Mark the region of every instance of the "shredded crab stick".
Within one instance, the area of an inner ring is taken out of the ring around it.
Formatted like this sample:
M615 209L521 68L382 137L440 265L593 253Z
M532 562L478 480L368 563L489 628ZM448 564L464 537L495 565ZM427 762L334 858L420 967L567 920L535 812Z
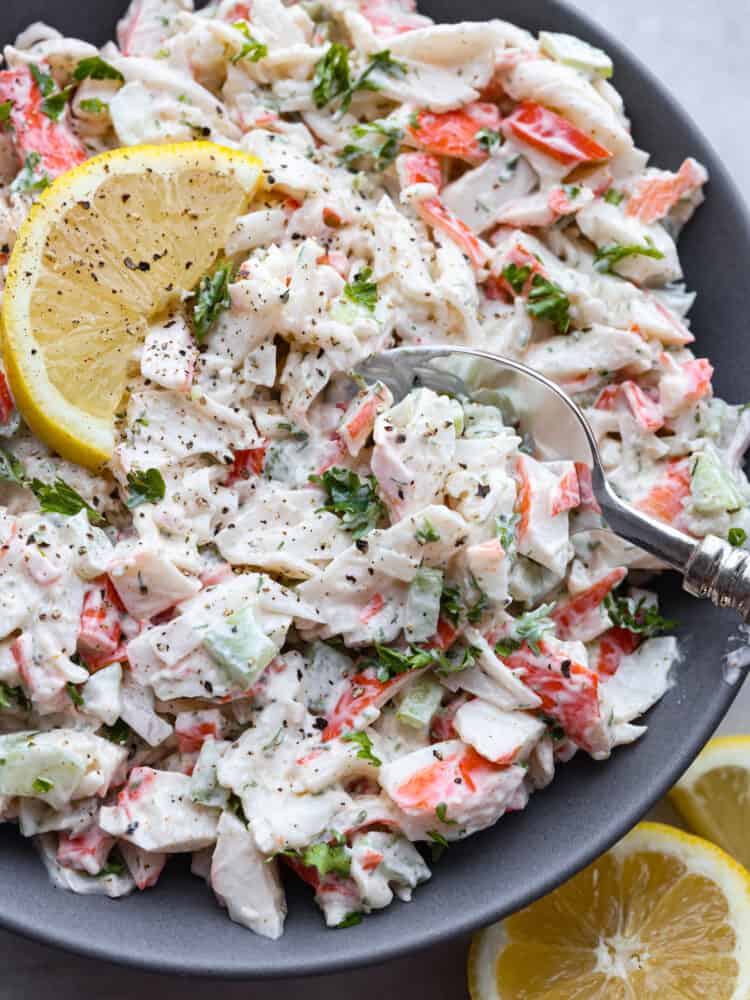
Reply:
M529 145L565 166L573 167L581 164L601 161L610 159L613 153L592 139L562 116L539 104L528 101L522 104L502 122L505 134Z
M437 114L424 110L416 112L407 130L409 136L416 145L428 153L462 159L472 163L482 162L488 155L489 138L485 138L484 146L480 141L488 132L497 134L501 121L499 109L493 104L477 102L459 111L451 111Z
M13 127L15 149L21 164L25 162L31 166L40 184L50 180L83 162L88 156L83 145L71 129L67 121L67 110L56 120L45 113L42 93L30 69L24 66L0 72L0 104L10 103L9 117ZM38 71L48 73L49 67L41 64ZM36 157L37 163L33 164L31 157Z
M479 269L486 265L487 253L481 242L462 221L450 212L439 197L434 196L417 201L417 211L424 220L447 234L464 253L474 268ZM429 185L439 191L442 186L442 180L440 163L436 156L420 153L402 154L398 159L398 167L403 186Z
M351 380L365 358L396 345L458 344L495 350L543 372L579 401L595 432L608 479L622 498L700 538L712 533L741 545L750 535L750 485L741 466L750 424L744 409L713 398L711 362L692 352L691 292L683 286L676 241L702 200L706 171L690 158L673 174L648 165L607 82L570 68L531 34L503 23L435 25L407 0L319 1L315 5L216 0L209 18L182 0L133 0L120 23L117 41L101 49L36 31L11 48L0 78L0 246L3 346L0 374L0 817L30 835L44 824L48 864L72 890L120 895L154 886L170 854L188 852L232 920L271 939L282 934L286 909L279 869L285 864L311 885L328 926L349 927L414 890L430 873L414 843L442 847L523 808L576 750L602 760L646 731L637 719L679 678L679 647L653 593L632 588L629 572L655 572L654 560L609 534L594 495L590 467L538 448L503 389L484 387L471 401L415 385L396 403L390 389ZM84 468L33 435L29 399L50 399L48 385L86 425L106 395L113 458ZM196 230L193 177L208 190L217 231ZM114 348L127 361L127 392L108 382ZM15 379L22 356L31 360L28 381ZM479 371L468 361L462 377L471 385ZM191 184L174 180L187 163ZM258 97L271 88L273 110Z
M626 206L626 211L628 215L637 217L643 223L650 224L664 218L682 199L699 194L703 186L708 180L708 174L704 167L692 158L687 158L676 174L660 172L654 177L637 181L634 192L628 200Z

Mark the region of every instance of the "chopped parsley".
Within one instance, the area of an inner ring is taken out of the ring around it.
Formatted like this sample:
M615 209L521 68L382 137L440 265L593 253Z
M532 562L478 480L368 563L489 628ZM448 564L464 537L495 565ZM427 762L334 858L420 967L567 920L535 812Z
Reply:
M86 58L78 62L73 75L75 80L80 82L87 78L98 80L112 79L124 82L124 77L121 72L98 56Z
M554 604L542 604L537 608L523 614L513 622L509 633L498 641L495 646L495 651L501 656L508 656L520 649L525 642L536 655L540 653L539 644L545 636L555 632L555 623L548 615L554 608Z
M448 846L448 842L442 834L434 830L427 830L427 836L431 842L431 858L433 863L438 861Z
M57 91L49 96L44 98L41 105L41 109L44 114L53 121L58 122L65 108L65 107L72 95L74 88L72 85L62 90Z
M447 814L447 806L445 802L441 802L436 806L435 813L439 821L447 825L457 825L457 821L450 819Z
M362 90L375 91L379 89L370 78L374 72L380 72L390 76L401 77L407 72L406 64L392 59L389 51L385 50L375 53L364 71L352 82L350 73L348 48L340 43L334 43L316 65L313 80L313 99L319 109L334 100L342 98L336 115L339 117L348 111L355 93Z
M122 745L128 742L132 732L127 723L123 719L119 718L111 725L103 725L100 731L102 736L111 742Z
M51 185L51 179L45 170L36 171L42 162L42 155L36 151L31 151L25 157L24 164L11 185L11 192L16 193L39 193Z
M0 482L8 482L22 487L25 483L25 478L24 469L20 461L13 455L0 448Z
M421 527L416 530L415 537L416 541L421 545L439 541L441 537L439 533L428 519L424 518Z
M375 147L371 148L353 143L346 144L338 155L344 165L349 166L362 157L369 156L374 159L375 169L380 172L386 169L395 159L399 152L404 135L403 130L399 127L383 121L375 121L370 123L358 124L352 127L351 131L352 137L361 139L370 136L380 136L385 140Z
M0 102L0 129L7 127L11 127L11 114L14 103L11 99L4 102Z
M344 929L361 924L363 920L363 916L361 912L355 912L348 913L338 924L336 924L334 929Z
M479 623L485 610L488 608L490 603L488 595L479 589L479 595L476 601L471 605L467 607L466 615L468 623L475 625Z
M46 778L39 776L32 781L32 790L38 794L44 794L54 789L54 782Z
M324 472L321 476L316 475L310 476L310 481L322 487L327 492L327 501L319 510L333 513L341 518L343 528L351 533L355 541L376 527L378 521L385 515L385 508L376 491L377 481L371 474L362 480L353 470L334 466Z
M89 99L84 99L79 102L79 106L84 112L96 114L102 113L108 110L109 105L97 98L93 98Z
M475 137L480 148L489 152L503 144L504 138L501 133L495 130L487 128L483 128L477 132Z
M124 874L126 870L126 865L119 852L115 847L110 853L105 864L97 874L97 878L103 878L109 876L120 876Z
M81 707L84 703L84 699L83 697L77 688L71 681L66 684L66 690L73 704L77 707Z
M563 184L562 188L565 194L571 201L576 199L580 195L581 191L581 187L577 185L567 184Z
M165 484L159 469L151 468L144 471L139 471L128 473L127 480L129 490L126 505L130 510L144 503L154 503L164 498L165 494Z
M552 323L560 334L566 334L570 327L570 302L566 294L560 287L539 274L535 274L532 280L532 286L529 292L527 304L527 312L536 319L546 320Z
M29 66L30 71L37 85L42 96L46 97L52 94L55 89L55 82L51 75L40 69L37 65L32 63Z
M105 522L104 517L90 505L71 487L58 476L52 484L45 483L36 478L27 484L40 502L40 509L42 513L57 513L67 516L74 516L82 510L86 511L89 521L93 524L101 524Z
M516 526L520 521L520 515L516 513L509 515L499 515L496 517L495 532L503 548L507 553L514 547Z
M626 245L615 243L609 244L598 249L595 254L594 263L595 269L601 273L610 274L614 273L614 267L626 258L634 256L641 256L659 260L664 259L664 253L658 250L650 237L646 237L646 245Z
M728 536L728 540L731 545L735 547L743 547L747 539L747 533L743 528L734 527L729 529ZM2 478L1 473L0 474L0 478Z
M525 265L520 267L514 263L510 263L502 270L502 276L511 287L516 294L522 294L531 274L531 266Z
M267 46L254 38L250 32L249 25L244 20L233 23L232 27L239 31L245 37L246 41L239 52L230 59L231 63L235 64L244 59L254 63L267 56L268 52Z
M204 341L221 314L231 306L229 286L233 273L233 265L228 262L219 262L212 274L207 274L202 278L194 295L195 299L192 312L192 316L196 339L200 344Z
M23 690L20 686L16 687L12 687L4 682L0 681L0 709L10 709L19 708L25 710L30 709L30 704Z
M375 657L369 662L377 668L376 673L377 679L383 683L399 675L431 665L435 660L435 651L412 648L405 650L399 650L379 644L375 644Z
M382 762L373 752L373 747L371 739L367 733L362 730L357 732L350 732L341 736L342 741L354 743L358 746L357 758L365 760L376 766L381 766Z
M441 676L445 676L465 670L475 665L478 656L480 651L475 647L469 646L464 648L460 659L452 658L447 654L435 649L428 650L436 664L435 672Z
M323 879L330 871L345 877L349 875L351 865L350 856L342 840L338 838L337 843L332 845L324 842L312 844L302 851L290 849L279 852L296 860L305 866L315 868Z
M678 624L675 620L666 619L660 615L657 609L654 605L645 606L645 596L637 600L633 598L619 597L610 594L605 597L603 604L613 625L647 637L652 637L664 632L676 628Z
M604 202L617 206L621 204L625 197L624 193L613 188L611 188L604 194Z
M371 281L372 269L365 266L354 277L352 281L346 284L343 291L344 296L355 304L361 305L369 311L373 313L378 299L377 284Z
M456 628L458 626L463 612L464 607L461 592L458 586L444 585L442 593L440 607L440 615Z

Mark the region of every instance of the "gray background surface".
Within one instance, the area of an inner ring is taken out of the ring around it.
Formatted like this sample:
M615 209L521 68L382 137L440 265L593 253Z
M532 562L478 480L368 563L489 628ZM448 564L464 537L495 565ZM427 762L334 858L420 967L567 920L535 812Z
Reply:
M83 997L152 1000L240 1000L297 1000L372 1000L383 997L442 1000L466 997L464 969L466 946L465 939L387 965L319 979L291 980L263 985L194 981L143 973L69 955L0 931L0 999L79 1000ZM750 143L747 138L747 103L750 92L750 22L746 0L584 0L572 0L575 5L618 36L666 83L712 142L741 186L750 183ZM750 732L750 684L746 686L720 730L727 732ZM669 818L665 809L656 812L657 816ZM111 917L116 921L116 904Z

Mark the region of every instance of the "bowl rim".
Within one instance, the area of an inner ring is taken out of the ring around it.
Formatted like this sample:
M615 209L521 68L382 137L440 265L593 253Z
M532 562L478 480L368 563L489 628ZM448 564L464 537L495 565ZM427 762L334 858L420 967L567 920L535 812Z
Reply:
M545 879L514 898L512 904L488 904L463 914L457 913L449 925L436 928L426 927L402 939L368 948L360 946L352 954L328 955L322 952L314 958L284 964L281 959L258 966L254 964L212 967L209 956L184 955L179 960L152 955L146 948L124 955L105 943L74 940L75 926L39 926L21 912L9 912L0 906L0 927L30 940L53 946L69 953L155 973L229 980L267 980L330 975L419 953L496 921L504 915L521 909L566 881L623 837L668 790L698 754L736 698L745 680L745 676L733 685L722 681L723 691L714 709L690 735L682 751L648 788L648 794L616 814L608 825L569 853L566 863ZM543 0L544 12L569 20L575 32L600 39L617 63L626 64L644 80L646 90L656 94L665 109L684 122L710 157L712 177L718 177L737 213L736 225L744 229L750 244L750 214L740 190L724 165L722 159L694 120L667 88L635 54L589 15L572 6L567 0ZM268 941L268 950L271 955L275 942ZM420 905L418 896L413 906Z

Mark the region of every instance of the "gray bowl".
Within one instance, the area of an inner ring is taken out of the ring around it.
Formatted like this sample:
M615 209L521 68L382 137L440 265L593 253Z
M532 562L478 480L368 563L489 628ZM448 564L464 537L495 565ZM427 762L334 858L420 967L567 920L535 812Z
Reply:
M101 897L80 897L53 889L31 845L7 825L0 828L0 923L15 932L87 955L159 971L210 976L258 978L325 973L387 959L437 943L502 917L556 887L616 841L661 797L693 759L728 709L738 689L723 682L721 659L738 621L682 593L676 580L665 578L659 586L667 615L682 622L680 636L685 656L677 673L677 684L649 714L649 733L633 747L620 749L604 764L580 758L561 768L551 787L533 797L525 812L507 816L495 827L450 848L411 904L397 904L348 930L327 931L305 885L289 880L289 916L285 937L273 944L228 921L203 882L189 875L185 862L173 859L156 889L113 902ZM635 138L660 167L677 168L686 155L696 155L712 173L707 200L680 243L688 284L700 293L692 315L700 352L708 353L716 366L715 389L729 401L746 401L748 361L742 345L750 296L737 276L736 261L750 259L750 228L742 199L713 151L684 112L642 65L595 25L555 0L468 0L460 5L444 0L425 0L421 8L439 21L504 17L536 32L544 28L575 33L608 50L616 62L616 83L632 116ZM0 39L10 42L25 25L42 18L68 34L102 44L109 37L126 0L2 0Z

